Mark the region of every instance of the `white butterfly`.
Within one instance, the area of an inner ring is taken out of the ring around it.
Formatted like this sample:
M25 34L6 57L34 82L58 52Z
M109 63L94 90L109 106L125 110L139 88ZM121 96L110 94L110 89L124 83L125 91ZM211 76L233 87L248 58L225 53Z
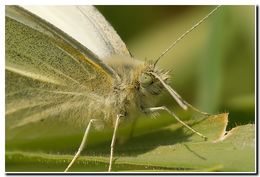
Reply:
M7 128L14 128L42 120L54 118L69 119L83 119L83 124L87 127L78 151L65 171L69 169L80 154L85 145L92 123L102 120L108 125L114 126L114 133L112 139L109 172L112 168L113 153L116 135L120 120L124 117L128 119L134 119L132 112L148 112L166 111L193 132L206 139L206 137L190 127L179 119L174 113L164 106L158 107L152 107L149 100L165 90L171 95L184 110L190 108L204 114L186 102L167 84L168 74L157 68L156 64L160 58L172 48L187 34L195 28L217 9L215 9L174 42L156 61L141 62L132 58L124 43L115 31L100 13L92 6L6 6L6 116Z

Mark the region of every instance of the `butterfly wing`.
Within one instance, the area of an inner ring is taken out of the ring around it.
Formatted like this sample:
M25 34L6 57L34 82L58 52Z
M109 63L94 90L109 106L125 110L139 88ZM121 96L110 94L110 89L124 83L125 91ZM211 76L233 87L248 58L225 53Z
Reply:
M99 98L107 96L112 89L112 85L116 77L115 76L112 69L101 61L97 55L93 53L95 51L86 47L65 32L58 28L53 24L20 7L14 6L6 6L6 29L5 31L6 59L6 119L7 127L13 127L20 126L46 119L52 117L71 118L82 117L86 118L86 111L91 99L99 100ZM107 49L111 55L113 50ZM101 57L102 52L98 53ZM74 30L78 29L73 26ZM111 46L107 44L103 46ZM101 32L101 29L96 30Z
M99 58L104 60L109 57L114 55L125 56L130 56L129 52L124 43L116 32L112 27L94 6L24 6L22 7L42 18L63 31L69 35L87 48L98 56Z

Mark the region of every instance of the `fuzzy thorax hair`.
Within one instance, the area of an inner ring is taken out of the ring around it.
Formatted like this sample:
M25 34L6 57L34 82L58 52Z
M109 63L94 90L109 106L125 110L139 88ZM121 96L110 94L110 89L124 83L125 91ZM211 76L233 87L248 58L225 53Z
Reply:
M135 114L146 108L154 106L155 97L161 93L164 87L161 81L167 82L169 78L168 71L161 70L154 66L154 63L151 61L146 61L144 62L136 60L132 58L119 58L115 57L109 60L109 65L119 76L120 80L114 83L114 89L110 96L111 100L114 100L114 106L117 110L116 112L128 117L138 116ZM156 77L160 77L160 81L158 78Z

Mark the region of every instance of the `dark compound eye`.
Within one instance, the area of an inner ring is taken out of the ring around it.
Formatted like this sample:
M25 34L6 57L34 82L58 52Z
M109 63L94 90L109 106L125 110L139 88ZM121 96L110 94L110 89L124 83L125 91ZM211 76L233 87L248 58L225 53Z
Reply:
M147 87L153 83L153 79L152 76L149 75L145 73L144 73L140 76L139 80L142 87Z

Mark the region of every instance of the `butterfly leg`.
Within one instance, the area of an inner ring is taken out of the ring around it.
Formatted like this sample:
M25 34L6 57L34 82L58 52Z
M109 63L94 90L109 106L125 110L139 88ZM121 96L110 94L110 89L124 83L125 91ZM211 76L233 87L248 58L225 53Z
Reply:
M99 120L95 119L91 119L89 122L84 134L84 135L79 148L77 152L70 163L67 167L64 172L67 172L69 169L74 163L79 156L85 146L89 133L91 126L93 123L94 122Z
M148 112L153 112L162 111L160 110L166 111L171 115L179 122L185 126L187 128L201 137L205 140L207 140L207 137L195 130L181 120L180 120L176 114L168 109L167 107L163 106L159 107L146 108L144 111L150 113Z
M115 125L112 139L111 144L110 156L109 167L108 172L111 172L113 160L114 147L116 139L116 136L120 120L120 117L123 115L117 115L117 117Z

